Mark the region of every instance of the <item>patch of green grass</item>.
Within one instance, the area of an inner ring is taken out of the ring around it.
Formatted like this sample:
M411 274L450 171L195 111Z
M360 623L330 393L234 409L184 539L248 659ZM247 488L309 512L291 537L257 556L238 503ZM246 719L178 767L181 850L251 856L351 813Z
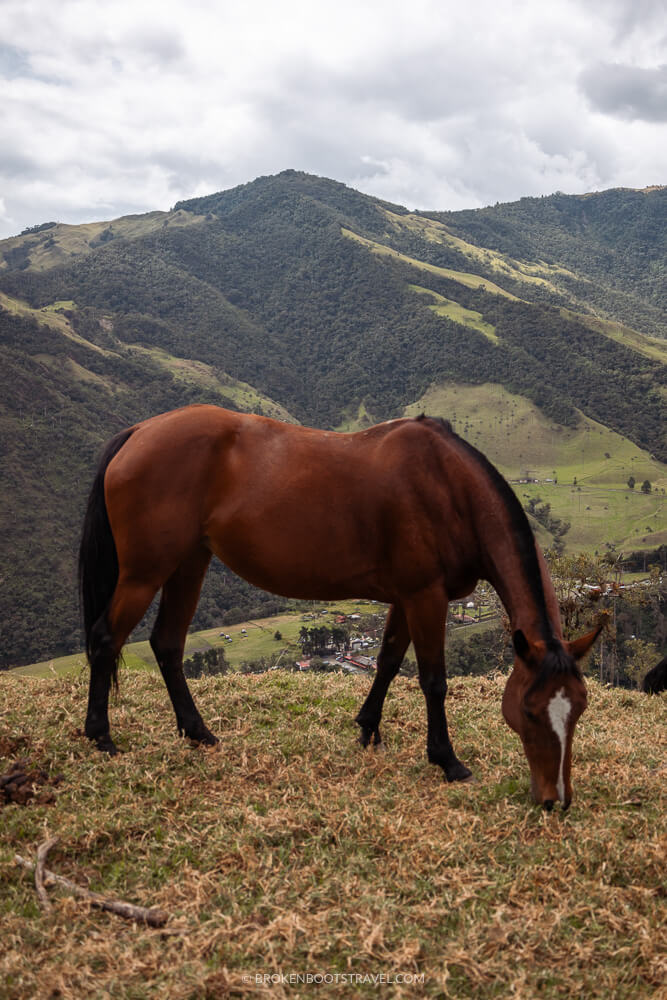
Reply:
M58 300L50 305L44 306L41 311L48 312L59 312L64 310L73 311L77 309L76 303L72 300Z
M646 478L659 487L667 486L667 468L627 439L581 414L577 428L565 428L556 424L527 399L509 392L498 384L469 385L449 382L436 384L404 411L407 417L423 412L449 419L457 432L481 450L510 478L518 478L529 473L540 479L554 478L571 483L576 475L578 483L624 486L631 472L639 485Z
M351 432L368 427L375 422L374 417L369 413L364 400L356 406L349 407L345 413L343 419L336 429L338 432Z
M85 654L77 653L15 668L11 672L18 676L28 676L44 678L65 674L72 674L81 673L87 669Z
M66 316L60 311L60 307L64 306L61 301L37 310L24 301L0 292L0 307L12 313L32 319L58 333L77 343L85 345L89 349L102 354L109 354L109 352L87 340L75 332ZM74 302L71 306L75 308Z
M575 277L573 273L558 265L550 265L542 261L529 263L518 261L504 254L483 247L479 247L450 233L445 225L437 221L413 214L399 215L386 210L384 214L396 229L406 229L419 232L421 236L429 242L440 243L451 247L475 263L495 272L501 277L507 277L510 281L545 287L554 292L559 291L550 279L562 276Z
M602 550L607 542L624 552L646 548L653 548L667 541L667 498L661 493L646 495L637 490L588 486L575 487L570 484L557 485L540 483L515 486L520 499L525 503L527 497L538 497L551 504L552 512L556 517L570 521L571 527L565 538L567 552L590 551L595 548Z
M483 316L480 312L465 308L458 303L428 289L415 285L410 285L413 291L432 297L436 303L428 307L437 315L442 316L462 325L467 326L480 332L488 339L494 343L498 343L498 338L492 325L484 321Z

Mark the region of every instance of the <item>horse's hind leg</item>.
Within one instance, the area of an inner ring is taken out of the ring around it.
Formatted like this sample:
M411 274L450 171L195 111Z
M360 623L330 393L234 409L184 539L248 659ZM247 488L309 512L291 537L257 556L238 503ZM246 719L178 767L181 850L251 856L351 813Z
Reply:
M132 583L119 579L109 609L98 619L91 633L90 677L88 705L84 732L88 738L95 741L97 748L112 755L118 751L110 735L108 712L108 699L112 678L115 682L118 661L122 647L128 636L144 615L158 587L147 584Z
M439 587L434 587L418 595L406 603L406 615L411 636L417 655L420 685L426 701L427 717L427 753L429 761L442 767L448 782L465 780L471 776L471 772L456 756L449 736L445 708L445 699L447 690L444 651L446 620L448 602L444 593Z
M176 716L179 733L196 742L211 745L217 743L217 739L205 725L190 693L183 671L183 656L186 634L197 605L202 584L211 556L210 552L202 547L186 560L164 584L158 615L151 637L150 643L166 684Z
M360 742L366 747L372 739L375 744L381 743L379 727L384 701L390 684L398 672L410 641L410 637L404 613L398 605L393 605L388 612L381 648L377 660L377 673L370 691L356 718L356 722L361 726Z

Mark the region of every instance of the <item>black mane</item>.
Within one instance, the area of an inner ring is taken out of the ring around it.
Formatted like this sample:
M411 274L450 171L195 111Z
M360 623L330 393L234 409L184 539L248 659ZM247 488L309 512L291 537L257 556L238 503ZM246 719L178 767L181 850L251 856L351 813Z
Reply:
M579 673L576 663L553 634L548 614L539 561L537 555L535 538L527 516L518 498L505 479L484 454L455 433L450 422L438 417L431 417L421 414L415 420L428 422L443 436L454 439L461 448L485 471L506 509L510 522L513 536L523 568L535 602L541 613L541 623L542 637L547 643L549 650L540 668L540 677L547 677L559 673Z

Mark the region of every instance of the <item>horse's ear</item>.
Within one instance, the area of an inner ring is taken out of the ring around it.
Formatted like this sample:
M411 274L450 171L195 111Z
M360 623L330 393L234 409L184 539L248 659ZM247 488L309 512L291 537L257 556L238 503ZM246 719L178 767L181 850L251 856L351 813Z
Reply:
M565 643L566 648L572 657L577 661L587 654L603 628L602 623L590 632L574 640Z
M520 629L515 631L512 638L515 651L519 657L525 661L527 661L530 648L528 641L523 633Z

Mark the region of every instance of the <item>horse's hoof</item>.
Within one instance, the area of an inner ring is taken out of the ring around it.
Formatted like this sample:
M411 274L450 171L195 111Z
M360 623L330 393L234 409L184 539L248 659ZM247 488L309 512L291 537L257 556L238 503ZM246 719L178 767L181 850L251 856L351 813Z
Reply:
M220 745L218 740L215 736L211 740L207 740L199 741L198 746L204 749L210 750L214 750L218 749Z
M110 737L101 739L95 741L96 747L99 751L107 753L111 757L117 756L120 752Z
M213 747L217 745L219 741L210 731L206 730L205 732L192 735L187 734L187 737L193 747Z
M362 727L362 731L359 737L359 743L366 749L371 743L375 746L382 744L382 740L378 726L373 729Z
M474 780L471 770L461 763L457 761L457 763L445 771L445 779L448 783L459 782L469 782Z

